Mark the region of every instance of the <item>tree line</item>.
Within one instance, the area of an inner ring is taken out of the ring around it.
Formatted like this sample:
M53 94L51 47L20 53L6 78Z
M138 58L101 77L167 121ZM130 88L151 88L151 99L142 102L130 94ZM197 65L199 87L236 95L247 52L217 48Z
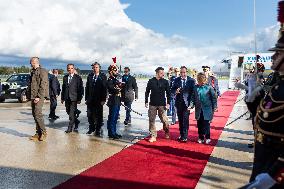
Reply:
M31 69L30 67L24 66L14 67L4 66L0 66L0 75L7 75L21 73L29 73ZM59 69L59 74L63 74L64 72L64 70L63 69Z

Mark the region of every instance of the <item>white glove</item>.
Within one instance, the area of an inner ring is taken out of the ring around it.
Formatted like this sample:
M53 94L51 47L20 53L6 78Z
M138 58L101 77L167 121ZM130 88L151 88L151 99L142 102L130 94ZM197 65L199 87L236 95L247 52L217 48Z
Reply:
M262 174L257 175L255 179L255 181L253 181L253 183L246 189L268 189L272 187L272 186L276 184L276 182L269 174L265 173L260 173Z

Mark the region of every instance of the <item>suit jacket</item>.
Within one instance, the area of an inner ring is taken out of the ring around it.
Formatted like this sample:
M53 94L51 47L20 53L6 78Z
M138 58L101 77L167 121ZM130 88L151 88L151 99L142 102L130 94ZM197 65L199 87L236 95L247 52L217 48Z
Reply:
M122 101L127 102L133 102L134 98L138 100L138 89L135 77L134 77L130 75L126 76L124 75L122 78L122 82L125 82L125 84L122 91ZM134 93L135 93L135 97L134 97Z
M49 96L49 89L48 72L44 68L40 67L39 67L36 69L31 71L31 76L28 84L27 91L27 98L30 99L40 98L41 99L48 98Z
M182 78L180 77L178 77L174 80L171 91L173 93L175 93L178 88L181 88L180 93L176 95L176 97L175 104L177 108L184 107L184 108L188 108L189 104L190 104L190 100L193 93L195 84L195 80L192 78L188 76L187 75L187 80L184 87L182 87Z
M52 74L49 80L49 92L50 96L54 96L55 98L55 96L59 96L61 91L60 86L60 84L57 77L53 75Z
M214 89L209 85L208 84L201 86L197 85L195 86L193 95L191 97L190 106L193 107L195 106L195 117L198 121L199 120L201 111L203 112L204 120L211 120L213 119L214 109L217 108L217 97L216 97Z
M98 79L94 80L94 73L90 73L87 78L87 80L85 90L85 101L89 104L100 104L103 100L104 102L106 101L107 93L107 78L105 74L104 73L100 73L97 78Z
M176 76L172 76L169 80L170 92L171 98L175 98L175 90L172 90L172 89L174 82L174 81L177 77Z
M73 101L81 101L83 97L84 91L84 89L82 79L79 75L75 74L74 74L72 79L68 85L69 74L68 76L68 74L63 77L62 93L61 96L61 100L66 101L68 100Z

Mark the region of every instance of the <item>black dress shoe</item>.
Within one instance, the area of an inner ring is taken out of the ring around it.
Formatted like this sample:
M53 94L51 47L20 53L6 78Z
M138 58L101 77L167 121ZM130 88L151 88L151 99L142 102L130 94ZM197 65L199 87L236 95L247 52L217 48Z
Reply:
M75 120L75 123L74 132L78 132L78 126L80 122L78 119L76 122Z
M50 116L50 114L48 118L51 119L56 119L55 116Z
M91 134L95 131L91 130L89 130L86 134L90 135Z
M78 129L74 129L73 131L77 133L79 132Z
M128 125L128 121L124 121L124 125L127 126Z
M71 133L72 131L73 130L68 128L65 132L66 133Z
M182 139L180 140L179 141L179 142L184 143L188 142L187 141L187 139Z
M117 139L120 139L120 137L119 137L115 135L116 136L110 137L115 140Z
M116 134L115 136L119 138L122 138L122 135Z
M254 143L250 143L252 144L248 144L248 148L254 148Z
M95 132L95 136L100 137L101 137L101 133L99 132Z
M113 138L114 136L115 135L108 134L109 139L110 138Z
M55 114L54 119L59 119L60 117L56 115Z

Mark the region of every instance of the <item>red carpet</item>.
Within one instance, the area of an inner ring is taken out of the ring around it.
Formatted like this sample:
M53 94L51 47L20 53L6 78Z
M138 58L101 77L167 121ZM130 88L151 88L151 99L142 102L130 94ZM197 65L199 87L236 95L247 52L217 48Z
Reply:
M158 132L158 142L151 144L144 140L139 142L96 165L56 187L56 189L71 189L75 188L94 189L126 189L130 188L141 189L158 189L195 188L201 175L225 125L229 117L239 93L238 91L226 91L218 101L219 111L215 113L213 121L211 125L211 133L212 145L197 144L197 134L196 121L194 121L194 114L191 114L190 121L189 142L181 144L175 140L179 135L178 125L171 127L171 140L166 140L162 131Z

